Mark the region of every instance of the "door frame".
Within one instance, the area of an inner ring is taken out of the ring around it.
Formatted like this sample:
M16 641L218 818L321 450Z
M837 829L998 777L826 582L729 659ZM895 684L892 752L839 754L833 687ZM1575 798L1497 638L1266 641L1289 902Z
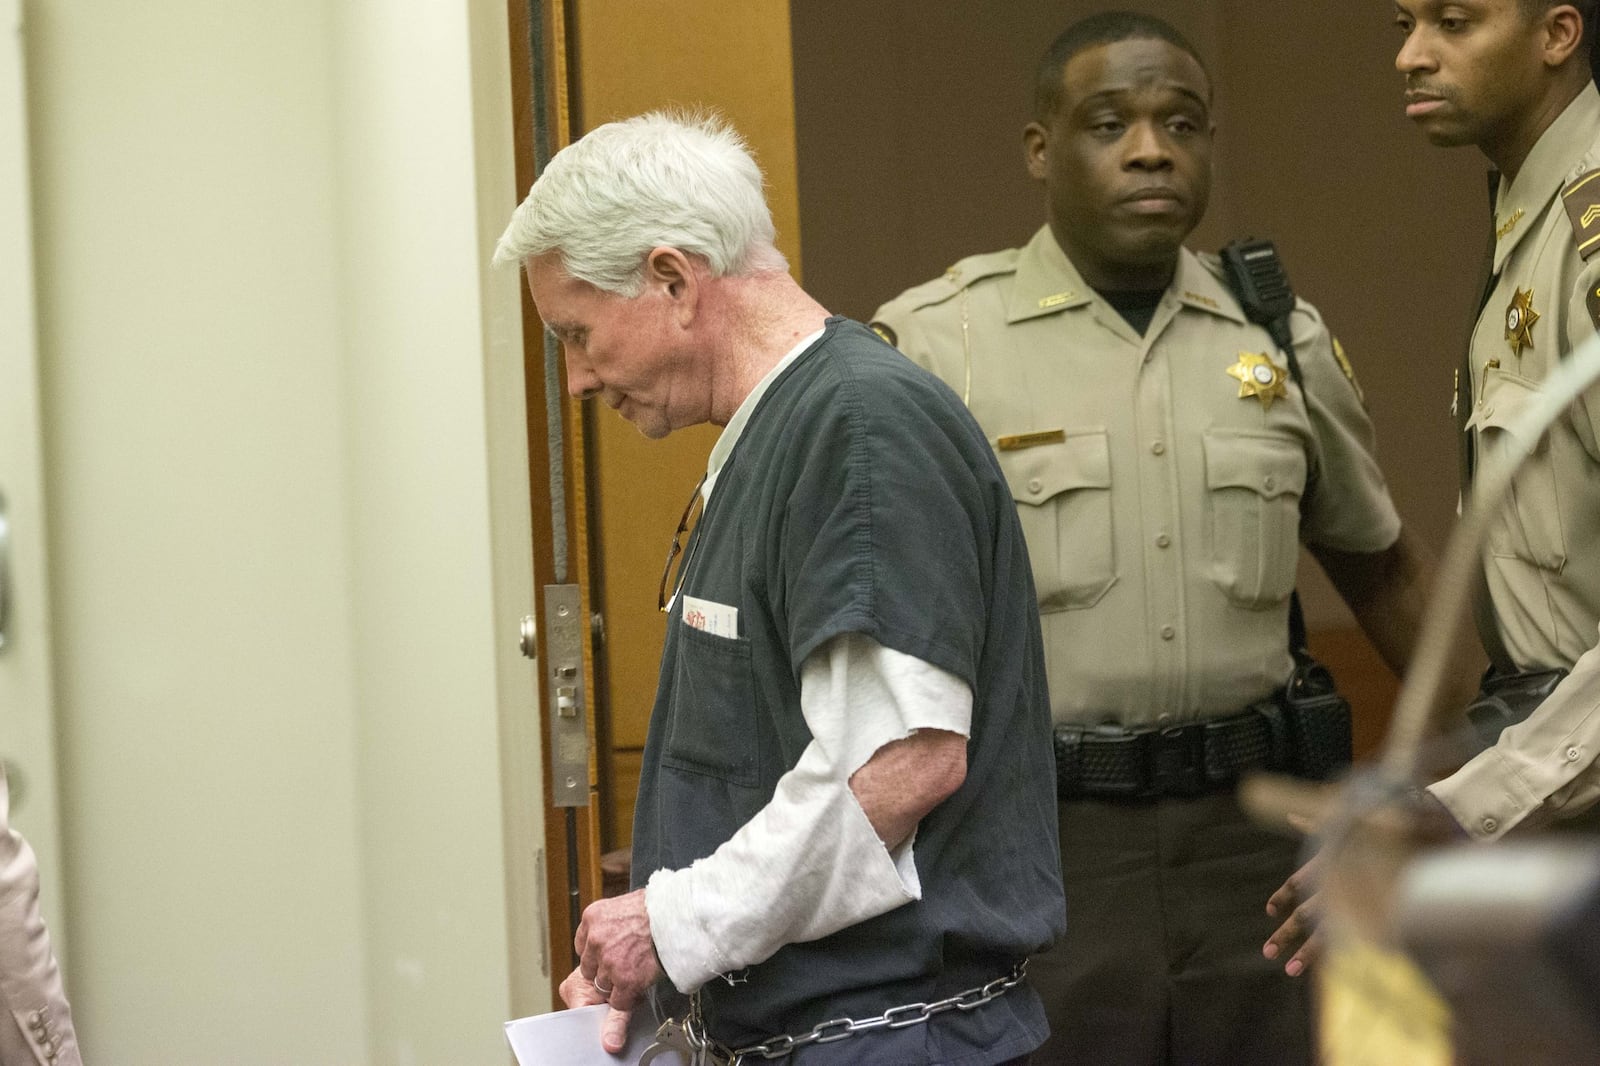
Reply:
M18 772L11 782L13 826L22 831L37 854L41 883L41 902L57 956L64 956L67 927L63 914L61 833L58 798L58 759L46 541L46 501L43 476L43 430L41 417L25 76L25 30L22 0L0 0L0 205L0 327L16 343L0 345L0 495L4 502L7 547L0 558L1 610L5 616L4 644L0 648L0 756Z
M551 697L551 635L546 612L551 587L573 584L578 588L582 657L582 693L595 693L590 567L590 524L586 478L587 439L584 403L568 395L558 349L539 319L526 285L521 286L523 346L527 395L530 499L534 502L532 548L535 580L534 640L541 684L540 732L543 738L543 789L549 978L553 997L574 964L572 945L581 909L601 896L600 811L594 700L580 699L586 743L587 780L579 785L581 806L556 797L562 790L552 764L558 749ZM549 156L569 143L575 122L569 65L571 8L565 0L509 0L516 184L519 203Z

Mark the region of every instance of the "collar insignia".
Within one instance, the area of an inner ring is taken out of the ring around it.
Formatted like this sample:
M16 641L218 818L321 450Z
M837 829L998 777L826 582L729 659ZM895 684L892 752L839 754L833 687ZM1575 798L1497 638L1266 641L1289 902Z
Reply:
M1505 314L1505 331L1504 338L1510 346L1514 355L1520 357L1524 348L1533 348L1532 329L1541 316L1533 307L1533 289L1525 290L1517 288Z
M1243 398L1253 396L1260 400L1264 411L1269 409L1275 398L1287 398L1286 382L1288 377L1287 370L1274 364L1268 355L1240 351L1238 361L1226 370L1227 374L1240 382L1238 397Z
M1497 240L1503 239L1512 231L1524 216L1523 208L1517 207L1507 220L1497 226L1496 235Z

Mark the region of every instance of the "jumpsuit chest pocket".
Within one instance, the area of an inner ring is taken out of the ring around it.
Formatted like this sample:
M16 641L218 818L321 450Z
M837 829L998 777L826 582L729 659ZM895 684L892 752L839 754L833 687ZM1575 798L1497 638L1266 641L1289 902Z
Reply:
M1093 607L1116 580L1112 535L1109 441L1105 430L1067 431L1064 441L996 453L1012 493L1028 547L1040 609L1044 613Z
M1250 608L1264 608L1281 603L1293 591L1298 560L1300 505L1307 477L1307 459L1299 443L1293 438L1276 434L1212 429L1204 437L1211 578L1234 603Z
M673 621L679 628L673 675L671 715L663 750L662 763L685 771L752 788L759 787L757 701L750 640L712 635L681 623L681 619Z
M1531 446L1533 452L1513 480L1511 490L1496 521L1492 523L1488 541L1490 554L1516 558L1549 571L1561 571L1567 560L1556 475L1548 433L1536 441L1517 441L1510 428L1539 397L1538 385L1527 379L1491 367L1485 372L1481 397L1466 425L1477 432L1482 463L1509 461Z

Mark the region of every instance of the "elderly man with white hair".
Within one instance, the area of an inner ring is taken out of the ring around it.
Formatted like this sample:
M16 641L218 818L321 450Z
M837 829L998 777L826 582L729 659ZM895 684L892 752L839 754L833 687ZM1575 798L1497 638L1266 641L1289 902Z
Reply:
M569 1006L610 1001L601 1044L620 1049L628 1015L653 989L661 1014L676 1013L694 1046L723 1061L791 1053L798 1066L870 1062L980 1066L1024 1061L1047 1034L1041 1003L1025 980L1025 960L1059 937L1065 922L1057 849L1048 699L1027 553L1006 483L985 438L954 393L856 323L831 315L793 281L778 250L758 168L738 136L716 119L652 114L599 127L552 159L503 235L496 260L522 262L539 315L563 345L570 393L600 398L652 439L706 421L724 428L689 504L702 510L661 593L669 624L634 821L634 892L588 906L574 942L582 961L561 987Z

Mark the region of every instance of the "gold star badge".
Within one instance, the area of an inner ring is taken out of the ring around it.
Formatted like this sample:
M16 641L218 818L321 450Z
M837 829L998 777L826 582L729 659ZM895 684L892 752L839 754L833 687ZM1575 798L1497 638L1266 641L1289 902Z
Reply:
M1269 409L1274 398L1287 398L1286 382L1288 375L1285 369L1274 364L1267 355L1245 352L1239 352L1239 361L1227 369L1226 373L1240 382L1238 396L1242 398L1252 396L1259 399L1264 410Z
M1533 292L1531 288L1525 292L1519 288L1515 290L1513 299L1508 307L1505 317L1505 339L1510 345L1514 355L1520 357L1523 349L1534 347L1531 330L1541 315L1533 308Z

